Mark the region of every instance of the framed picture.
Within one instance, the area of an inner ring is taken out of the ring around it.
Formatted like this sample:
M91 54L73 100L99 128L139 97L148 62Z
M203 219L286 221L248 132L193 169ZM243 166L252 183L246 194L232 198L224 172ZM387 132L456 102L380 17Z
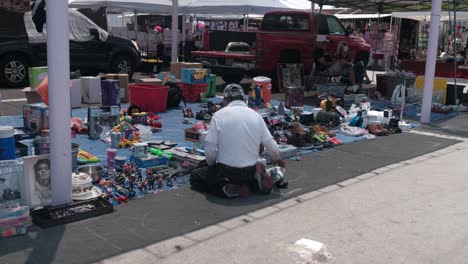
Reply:
M304 79L304 71L303 64L278 63L277 68L277 73L279 88L279 92L284 92L287 87L304 87L305 84Z
M21 199L20 180L23 176L23 164L16 160L6 160L4 161L0 161L0 203L15 200Z
M23 162L23 168L24 174L22 186L23 186L22 191L23 200L24 204L32 208L40 206L47 206L51 204L51 168L50 164L49 153L44 155L32 156L24 157Z

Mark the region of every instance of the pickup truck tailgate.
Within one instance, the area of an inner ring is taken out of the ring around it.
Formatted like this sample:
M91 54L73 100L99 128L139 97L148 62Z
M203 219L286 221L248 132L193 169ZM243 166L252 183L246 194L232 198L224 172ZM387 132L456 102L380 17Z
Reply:
M246 61L250 62L255 60L255 55L251 53L247 52L244 53L236 52L212 51L193 51L192 54L196 57L212 58L225 59L230 59L238 61Z

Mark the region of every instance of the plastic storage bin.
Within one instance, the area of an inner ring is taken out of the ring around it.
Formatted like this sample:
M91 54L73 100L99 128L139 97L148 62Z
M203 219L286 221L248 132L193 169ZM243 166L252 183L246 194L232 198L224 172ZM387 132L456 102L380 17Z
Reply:
M162 112L166 111L167 105L168 92L169 88L168 86L164 86L148 84L137 84L133 85L129 85L130 97L130 103L139 106L144 112Z

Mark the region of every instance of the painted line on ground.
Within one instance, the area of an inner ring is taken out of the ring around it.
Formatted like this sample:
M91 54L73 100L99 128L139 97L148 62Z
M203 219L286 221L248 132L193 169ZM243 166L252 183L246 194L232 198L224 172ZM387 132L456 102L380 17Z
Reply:
M22 98L20 99L5 99L0 102L4 103L19 102L24 102L28 100L26 98Z

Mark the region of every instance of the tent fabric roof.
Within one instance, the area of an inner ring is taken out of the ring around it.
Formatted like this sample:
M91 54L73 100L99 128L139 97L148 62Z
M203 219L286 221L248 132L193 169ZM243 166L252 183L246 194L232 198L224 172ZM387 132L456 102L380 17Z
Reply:
M318 4L329 5L333 5L338 7L342 7L365 10L366 11L373 12L388 13L392 12L415 11L430 11L432 0L363 0L310 0L313 2ZM457 0L456 11L468 11L468 0ZM453 10L452 0L444 0L442 5L443 10ZM450 1L450 7L448 4Z
M430 12L394 12L393 11L392 16L396 18L404 18L416 20L421 21L427 20L428 21L430 20L431 14ZM458 12L457 10L456 17L458 21L468 21L468 12ZM453 12L451 12L450 17L448 12L444 11L440 17L441 22L442 21L449 21L449 17L452 21L454 17Z
M268 11L285 9L306 10L311 10L311 2L307 0L233 0L179 0L179 13L186 13L209 14L263 14ZM116 10L136 10L145 12L172 13L172 0L69 0L70 7L79 8L107 7Z

